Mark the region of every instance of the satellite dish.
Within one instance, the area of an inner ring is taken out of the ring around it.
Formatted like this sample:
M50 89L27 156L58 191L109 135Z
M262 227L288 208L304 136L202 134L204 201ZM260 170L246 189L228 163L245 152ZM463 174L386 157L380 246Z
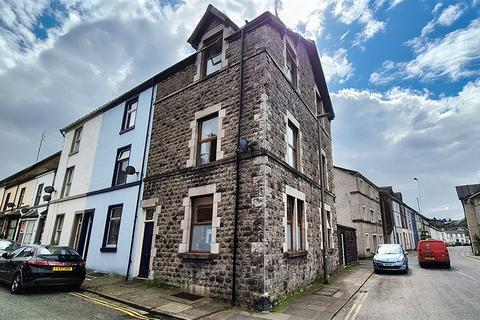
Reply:
M44 189L45 192L50 194L54 192L56 190L52 187L54 186L46 186Z
M242 152L248 151L252 151L252 148L250 144L246 139L242 137L239 141L239 151Z
M48 202L49 201L51 200L51 195L44 195L43 198L43 200Z
M8 202L10 203L7 203L7 207L12 208L16 205L12 202Z
M135 168L136 167L131 166L127 166L125 170L126 174L129 175L138 174L138 173Z

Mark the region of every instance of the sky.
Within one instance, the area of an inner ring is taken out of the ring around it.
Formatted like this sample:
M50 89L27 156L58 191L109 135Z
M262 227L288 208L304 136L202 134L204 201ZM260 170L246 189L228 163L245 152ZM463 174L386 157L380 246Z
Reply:
M480 183L480 0L450 1L376 0L333 1L279 0L277 8L278 16L292 29L316 42L326 76L336 116L332 124L334 164L359 171L379 186L393 185L394 190L402 192L406 203L416 208L418 192L415 176L419 181L422 213L429 217L458 219L463 217L463 211L455 192L455 185ZM46 135L40 154L41 159L61 149L63 141L59 129L194 52L186 41L206 9L208 2L199 0L78 1L74 0L0 0L0 147L2 158L0 178L8 176L35 162L41 135L45 129ZM212 4L225 13L240 26L267 10L273 12L275 0L211 0Z

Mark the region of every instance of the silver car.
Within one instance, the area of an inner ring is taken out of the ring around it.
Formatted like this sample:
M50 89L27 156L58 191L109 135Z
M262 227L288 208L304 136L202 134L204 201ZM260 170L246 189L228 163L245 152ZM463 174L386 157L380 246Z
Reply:
M373 265L375 273L377 273L380 271L399 271L406 274L408 273L408 259L407 254L399 244L383 244L378 246L373 259Z

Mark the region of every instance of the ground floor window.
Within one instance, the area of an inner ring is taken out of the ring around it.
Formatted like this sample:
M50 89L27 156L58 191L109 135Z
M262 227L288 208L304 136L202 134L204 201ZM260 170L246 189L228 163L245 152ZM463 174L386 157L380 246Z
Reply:
M32 238L34 229L35 221L36 220L22 220L20 224L19 232L17 238L17 242L21 245L28 245L32 243Z
M213 205L213 195L194 197L192 200L192 216L191 231L190 252L210 252L210 247L212 240L212 227Z
M300 251L305 250L305 245L304 214L304 202L291 196L287 196L287 237L288 251Z
M121 220L123 208L123 204L119 204L117 205L113 205L109 207L107 214L103 244L103 248L109 249L111 250L103 250L106 251L115 251L117 247L118 240Z

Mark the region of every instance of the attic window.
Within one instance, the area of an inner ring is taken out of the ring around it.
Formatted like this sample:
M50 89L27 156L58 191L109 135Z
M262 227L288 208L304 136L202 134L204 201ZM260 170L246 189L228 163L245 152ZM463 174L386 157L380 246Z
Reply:
M204 43L205 48L204 51L203 56L204 76L207 76L212 73L221 69L222 65L222 46L223 38L222 33L215 35L208 39Z
M296 89L297 87L297 73L296 56L292 49L290 47L287 42L286 47L286 75L288 79L292 84Z

